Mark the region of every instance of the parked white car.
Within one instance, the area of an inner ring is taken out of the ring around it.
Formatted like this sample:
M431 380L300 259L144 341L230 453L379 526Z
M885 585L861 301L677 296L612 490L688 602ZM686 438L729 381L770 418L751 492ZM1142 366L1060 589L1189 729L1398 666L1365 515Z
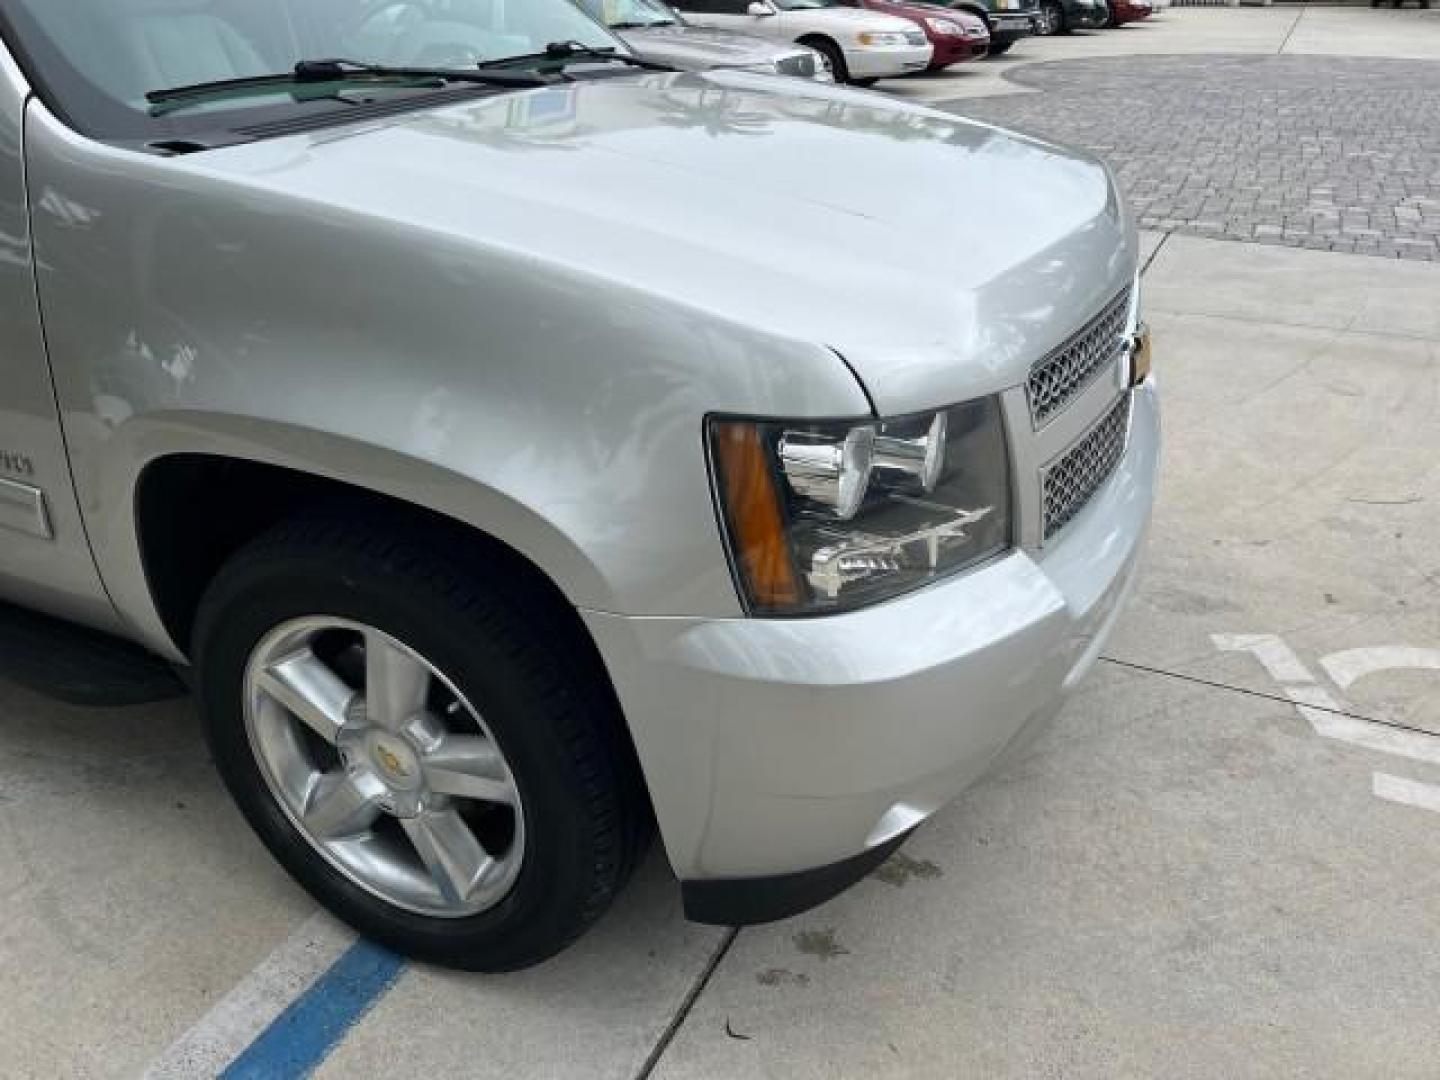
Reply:
M833 81L829 63L814 50L801 45L690 24L661 0L574 0L580 8L613 31L638 57L684 70L737 69L793 76L824 82Z
M932 47L923 31L913 22L895 16L843 6L839 0L672 0L671 5L682 12L690 23L808 45L826 57L836 81L868 85L876 80L925 70L931 61Z

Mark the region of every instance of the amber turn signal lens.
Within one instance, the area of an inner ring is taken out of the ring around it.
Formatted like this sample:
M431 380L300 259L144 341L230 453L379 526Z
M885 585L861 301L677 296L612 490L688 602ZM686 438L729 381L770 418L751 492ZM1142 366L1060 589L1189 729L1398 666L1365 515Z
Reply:
M720 422L712 427L713 447L727 522L738 566L749 587L749 595L759 607L785 608L797 605L801 599L799 581L789 552L774 474L757 426L748 423Z
M1151 333L1147 325L1142 324L1135 335L1131 364L1131 375L1132 385L1138 386L1150 375L1152 364Z

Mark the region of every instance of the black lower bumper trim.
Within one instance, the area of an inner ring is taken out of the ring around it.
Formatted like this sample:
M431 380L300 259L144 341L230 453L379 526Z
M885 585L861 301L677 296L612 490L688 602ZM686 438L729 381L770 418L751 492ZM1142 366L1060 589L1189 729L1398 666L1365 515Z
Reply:
M907 832L846 860L813 869L765 877L688 880L681 883L684 912L690 921L727 926L748 925L776 921L805 911L835 896L868 874L887 859L911 835Z

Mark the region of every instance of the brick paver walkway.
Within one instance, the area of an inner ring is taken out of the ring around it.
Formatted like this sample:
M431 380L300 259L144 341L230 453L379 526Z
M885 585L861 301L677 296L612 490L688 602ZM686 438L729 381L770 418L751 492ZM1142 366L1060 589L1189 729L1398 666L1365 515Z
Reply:
M944 108L1092 150L1113 163L1142 227L1272 244L1440 261L1440 62L1293 56L1157 56L1060 61L1019 68L1009 78L1043 93L954 101Z

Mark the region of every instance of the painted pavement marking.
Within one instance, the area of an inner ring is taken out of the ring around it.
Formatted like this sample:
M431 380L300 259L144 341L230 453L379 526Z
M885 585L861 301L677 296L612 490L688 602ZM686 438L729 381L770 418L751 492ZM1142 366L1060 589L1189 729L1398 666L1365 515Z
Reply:
M1214 634L1211 639L1220 651L1251 652L1277 682L1317 734L1366 749L1440 766L1440 737L1380 724L1346 714L1346 709L1314 676L1282 638L1273 634ZM1440 670L1440 650L1397 646L1348 649L1321 657L1319 664L1339 688L1347 689L1358 679L1388 670ZM1379 798L1440 813L1440 786L1376 771L1372 776L1372 793Z
M184 1080L219 1076L284 1078L305 1076L321 1062L338 1041L400 975L401 960L369 943L357 942L356 934L323 911L312 915L145 1071L144 1080Z

